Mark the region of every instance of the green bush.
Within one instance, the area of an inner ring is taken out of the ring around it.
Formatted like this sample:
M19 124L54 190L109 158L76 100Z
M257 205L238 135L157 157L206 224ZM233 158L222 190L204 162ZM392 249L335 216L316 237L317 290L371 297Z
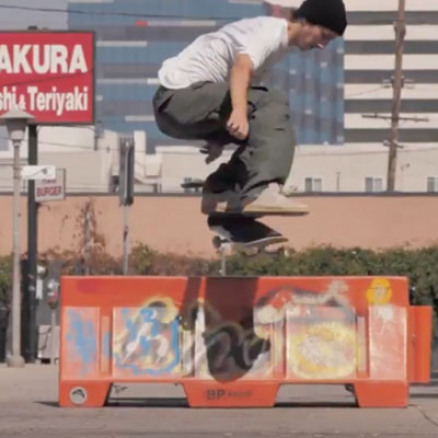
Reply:
M0 257L0 308L9 304L9 295L12 283L12 262L11 257Z
M341 249L330 247L318 247L300 251L289 249L287 254L269 255L261 255L254 257L237 255L227 258L227 274L241 276L318 276L323 275L344 276L405 276L409 278L411 290L411 304L434 306L434 339L438 344L438 246L420 249L399 248L376 252L359 248ZM189 276L218 275L220 267L219 257L209 259L198 257L158 253L142 243L133 247L130 257L129 270L130 275L178 275ZM57 261L60 265L62 274L77 275L87 273L91 275L120 275L122 271L122 259L109 256L103 247L98 247L85 258L73 252L59 253L52 251L40 256L40 261L48 262ZM0 258L0 304L7 304L11 280L11 257Z

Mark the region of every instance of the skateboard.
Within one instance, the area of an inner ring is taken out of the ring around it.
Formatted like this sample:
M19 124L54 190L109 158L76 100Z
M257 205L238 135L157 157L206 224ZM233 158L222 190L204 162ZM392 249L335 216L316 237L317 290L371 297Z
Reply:
M228 246L233 250L244 253L246 255L256 255L262 252L269 254L274 254L279 252L278 245L288 242L288 239L279 232L260 222L253 217L241 215L221 215L212 215L208 217L208 225L210 229L217 234L213 239L213 244L216 249L223 250Z
M275 254L284 249L280 245L289 242L287 238L277 231L257 220L264 216L301 216L305 213L260 212L254 213L243 213L222 212L213 214L208 217L208 227L217 234L213 239L213 244L216 249L222 251L228 247L248 255L255 255L263 252L269 254ZM180 185L186 189L202 189L204 182L201 180L193 180Z

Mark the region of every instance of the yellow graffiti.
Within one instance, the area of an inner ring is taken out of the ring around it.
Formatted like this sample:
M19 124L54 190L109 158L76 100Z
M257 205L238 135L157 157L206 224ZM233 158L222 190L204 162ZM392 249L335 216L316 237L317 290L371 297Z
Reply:
M290 354L289 359L290 366L294 374L300 377L308 379L330 379L346 377L354 372L356 368L357 358L357 349L356 334L353 328L337 322L330 322L313 325L303 328L303 332L296 335L291 336L289 344L289 350Z
M149 307L151 308L155 308L160 310L160 314L159 320L164 324L169 324L174 321L178 314L178 310L174 303L172 299L168 297L153 297L145 302L142 307L145 308Z
M384 305L389 303L392 297L393 293L389 279L379 278L375 278L372 282L370 286L367 291L367 299L369 304L376 305Z
M147 300L139 307L134 309L130 316L130 320L140 322L141 320L141 312L146 308L152 308L157 310L157 318L161 323L165 324L169 324L176 318L178 314L178 310L171 298L159 296L151 298ZM129 330L125 329L119 333L115 333L114 343L123 343L126 339L129 334Z

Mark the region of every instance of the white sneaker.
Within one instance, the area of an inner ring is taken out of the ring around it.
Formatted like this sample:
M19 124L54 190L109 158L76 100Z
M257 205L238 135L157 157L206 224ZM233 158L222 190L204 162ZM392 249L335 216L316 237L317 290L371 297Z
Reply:
M279 185L275 183L271 183L254 199L244 202L242 213L263 213L286 214L307 214L309 210L307 205L292 199L283 194Z
M285 196L281 191L280 187L277 183L272 183L265 187L255 199L243 200L237 192L231 190L219 193L204 192L203 194L201 207L202 213L208 215L213 213L248 214L286 214L303 215L309 212L308 206L302 203Z

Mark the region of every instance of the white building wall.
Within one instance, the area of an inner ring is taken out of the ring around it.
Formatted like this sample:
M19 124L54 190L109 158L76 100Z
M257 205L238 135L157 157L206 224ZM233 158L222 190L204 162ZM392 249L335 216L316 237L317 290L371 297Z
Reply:
M340 146L305 146L297 147L292 171L286 185L287 191L305 192L305 178L321 178L323 192L365 192L365 181L367 177L382 178L382 189L386 189L386 181L388 157L388 147L372 144L359 144ZM182 191L181 185L186 178L199 179L204 180L219 164L228 160L231 152L227 151L220 159L207 166L204 161L205 156L199 153L199 148L163 147L158 149L162 160L161 186L164 192ZM413 192L427 192L427 177L438 177L438 145L431 144L420 146L408 146L398 151L396 191Z
M118 137L116 133L109 131L105 131L97 135L94 127L41 127L38 132L38 142L39 146L38 165L52 165L62 169L66 169L67 192L108 192L113 163L116 159L118 154ZM0 151L0 191L10 191L12 186L12 161L13 153L12 146L9 142L7 151ZM22 167L28 164L28 141L26 137L21 147L20 152ZM23 191L27 183L23 181Z
M297 146L292 171L286 185L287 191L306 192L306 178L318 179L318 185L313 187L313 191L332 192L366 192L366 178L374 178L381 179L381 189L385 190L388 158L388 148L382 145L361 143L341 146ZM40 137L39 164L54 165L58 168L66 168L67 192L109 192L111 177L118 174L118 137L115 133L106 131L103 136L95 141L93 131L82 128L52 128L43 135L44 129ZM146 133L135 132L136 147L135 174L137 192L183 192L181 185L188 180L203 180L221 164L229 159L233 151L227 150L219 159L208 165L205 162L205 155L201 154L198 147L185 147L177 146L159 147L155 155L146 155ZM422 145L407 145L398 150L396 190L403 192L426 192L428 188L428 178L436 178L436 189L438 193L438 144L424 144ZM12 151L0 152L0 191L10 191L12 186ZM27 142L23 142L22 151L22 166L27 164ZM23 189L27 185L23 181Z
M322 178L322 192L365 192L365 180L370 177L382 179L382 188L386 190L386 184L388 160L388 148L382 146L361 144L359 145L348 145L341 147L319 146L297 148L296 158L287 186L303 191L305 187L305 179L309 177ZM396 190L404 192L427 192L427 177L438 177L438 147L434 145L423 145L425 146L406 147L398 152L396 183Z

